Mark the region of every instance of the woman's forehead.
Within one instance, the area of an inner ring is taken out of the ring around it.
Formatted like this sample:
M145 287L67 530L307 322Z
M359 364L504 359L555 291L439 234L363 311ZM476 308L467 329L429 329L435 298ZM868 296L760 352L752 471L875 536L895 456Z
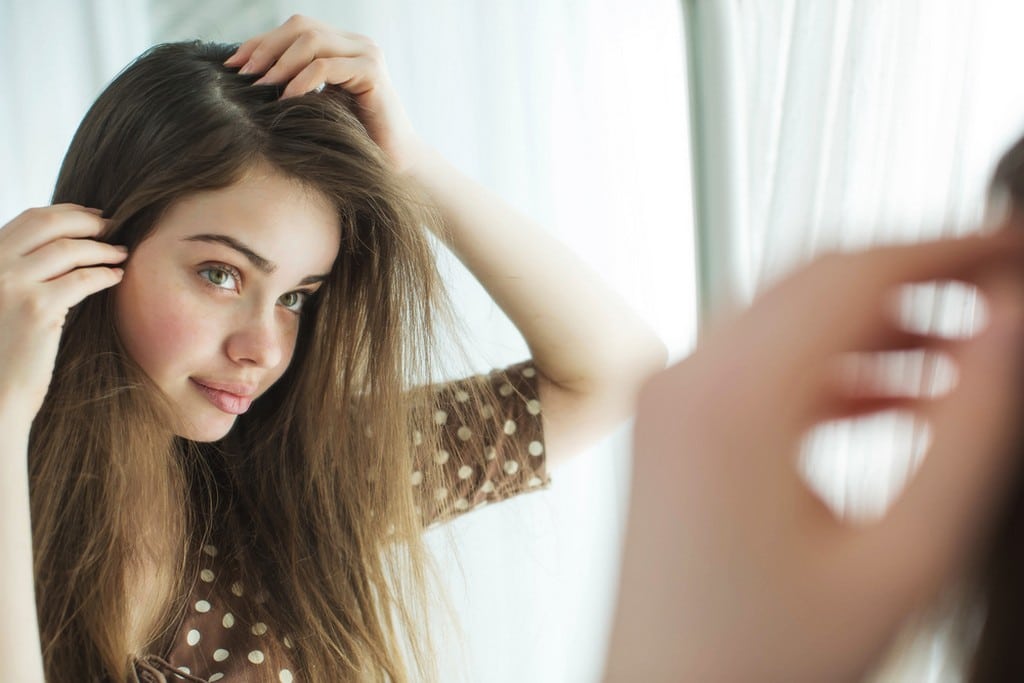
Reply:
M334 260L340 240L339 227L336 208L325 196L306 185L276 172L252 172L228 187L194 193L172 204L158 222L154 236L161 242L185 240L224 244L237 243L267 262L277 265L279 261L304 268L314 268L318 272L327 272ZM213 239L196 239L197 236L217 237Z

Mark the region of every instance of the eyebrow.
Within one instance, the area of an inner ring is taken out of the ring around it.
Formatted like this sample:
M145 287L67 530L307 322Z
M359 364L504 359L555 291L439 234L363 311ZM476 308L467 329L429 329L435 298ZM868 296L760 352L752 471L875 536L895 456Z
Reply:
M183 241L191 241L222 244L242 254L255 267L264 274L271 274L277 269L277 265L254 251L248 246L234 238L227 235L217 234L198 234L183 238ZM326 280L327 274L311 275L304 278L300 281L299 285L315 284Z

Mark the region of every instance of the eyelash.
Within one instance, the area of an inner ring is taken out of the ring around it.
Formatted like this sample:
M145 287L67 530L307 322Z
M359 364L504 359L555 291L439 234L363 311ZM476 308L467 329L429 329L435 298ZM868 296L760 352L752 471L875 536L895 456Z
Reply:
M213 264L200 269L198 273L206 285L216 290L223 291L227 291L225 287L220 286L212 282L204 273L217 272L223 273L235 279L236 283L241 280L241 275L238 270L225 264ZM283 306L288 310L297 315L301 315L305 306L314 293L300 290L286 293L282 297L294 294L301 297L298 308Z

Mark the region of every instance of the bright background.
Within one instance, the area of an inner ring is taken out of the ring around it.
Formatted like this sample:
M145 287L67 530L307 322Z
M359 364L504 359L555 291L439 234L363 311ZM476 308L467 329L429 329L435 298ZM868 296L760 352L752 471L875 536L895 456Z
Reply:
M62 156L75 128L96 94L131 59L154 42L195 38L237 43L299 12L374 38L383 49L394 80L420 133L468 173L570 245L653 325L677 359L693 347L699 318L745 305L764 284L822 250L976 230L984 208L984 189L997 155L1024 130L1024 94L1018 52L1024 5L998 0L512 0L362 0L252 1L7 0L0 4L0 52L6 96L0 103L0 225L28 206L47 204ZM431 532L467 637L444 654L445 681L564 683L597 681L609 628L618 548L628 498L628 424L613 437L555 472L553 488L478 511L451 525L456 548ZM926 434L900 416L825 426L809 438L804 465L809 480L838 511L854 518L881 514L918 462ZM508 321L454 259L443 264L481 370L522 359L526 347ZM934 287L913 293L911 314L921 327L955 332L971 326L975 310L970 292ZM925 642L885 680L956 681L943 659L940 639ZM939 380L941 371L906 357L892 369L926 385Z

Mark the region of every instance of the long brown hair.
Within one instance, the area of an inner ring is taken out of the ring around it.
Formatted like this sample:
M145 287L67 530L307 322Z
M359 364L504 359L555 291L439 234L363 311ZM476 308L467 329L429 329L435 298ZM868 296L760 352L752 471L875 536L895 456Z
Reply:
M253 80L221 65L236 46L184 41L156 46L125 68L101 94L80 125L61 168L52 200L102 208L111 221L103 240L135 247L153 230L166 208L191 193L229 186L256 164L266 164L327 197L336 206L342 245L328 280L304 313L294 356L286 374L215 444L190 443L170 432L170 406L117 340L110 290L88 298L68 314L49 394L33 425L29 450L38 610L48 680L124 679L128 660L141 645L125 640L132 609L129 581L155 565L169 588L157 597L158 625L142 645L158 648L181 617L180 605L195 579L194 553L212 542L266 591L259 616L295 644L289 654L298 670L314 680L433 680L431 643L423 626L430 582L429 561L421 539L422 522L409 484L411 433L429 421L431 368L438 321L449 317L426 227L439 228L437 215L404 180L396 176L355 115L354 100L338 87L281 102L279 86L250 86Z

